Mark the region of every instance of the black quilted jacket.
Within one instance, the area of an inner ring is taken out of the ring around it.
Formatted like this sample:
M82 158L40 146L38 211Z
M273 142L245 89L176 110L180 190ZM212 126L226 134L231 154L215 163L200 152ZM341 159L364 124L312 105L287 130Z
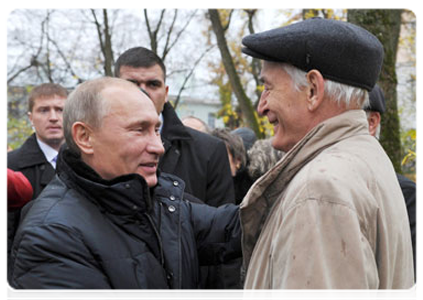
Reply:
M184 182L175 176L162 173L159 178L159 184L153 189L149 189L142 177L136 174L125 175L110 181L103 180L91 169L75 157L69 151L65 151L58 162L58 174L37 199L24 208L21 223L15 238L11 254L9 282L14 288L43 289L53 288L76 289L84 288L95 289L136 289L199 288L199 266L219 263L241 256L239 219L237 206L229 204L217 208L184 201Z

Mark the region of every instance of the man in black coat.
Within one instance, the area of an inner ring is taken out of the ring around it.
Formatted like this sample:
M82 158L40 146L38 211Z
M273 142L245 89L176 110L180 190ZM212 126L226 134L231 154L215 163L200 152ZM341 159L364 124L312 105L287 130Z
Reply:
M415 278L416 280L416 183L402 175L397 173L397 177L404 197L408 215L411 233L414 263ZM368 118L370 134L379 139L381 128L381 117L385 111L386 107L384 93L378 85L376 85L369 94L369 106L365 110Z
M238 206L228 204L217 208L185 201L184 182L176 176L158 172L159 158L164 152L159 132L160 122L159 117L150 99L131 83L117 78L102 78L82 83L68 98L64 113L64 129L67 147L59 158L57 174L40 196L24 208L22 220L15 239L11 254L11 267L8 279L12 287L34 289L46 288L105 289L154 289L181 288L194 289L199 287L199 266L219 263L241 256Z
M125 51L117 60L115 66L115 76L132 82L147 92L161 116L163 124L161 134L165 149L165 153L160 160L159 168L163 171L178 176L186 182L186 191L208 204L214 206L218 206L225 203L234 203L234 190L226 148L223 142L216 138L209 135L184 126L167 100L169 87L165 84L166 74L166 69L161 59L150 50L142 47L136 47Z
M28 102L28 117L35 131L24 143L21 147L13 151L9 152L7 158L8 168L13 170L22 172L29 181L33 190L33 194L32 199L35 199L52 179L55 173L56 159L59 149L64 142L64 138L62 124L62 113L68 93L66 89L58 84L50 83L44 83L32 89L29 95ZM8 252L9 252L15 232L19 223L20 209L8 212Z

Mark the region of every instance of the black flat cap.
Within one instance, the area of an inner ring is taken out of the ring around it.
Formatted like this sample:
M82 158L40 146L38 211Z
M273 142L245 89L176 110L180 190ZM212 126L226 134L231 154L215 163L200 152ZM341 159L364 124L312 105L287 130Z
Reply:
M369 93L369 101L370 105L369 106L365 108L365 110L376 111L382 114L385 112L386 108L384 94L380 87L376 84L373 89Z
M383 56L383 47L377 38L366 30L353 24L347 22L317 18L313 18L283 27L250 35L243 38L242 42L245 47L241 51L253 57L270 61L289 63L306 72L315 69L321 72L324 78L349 85L362 88L370 91L376 83L382 66Z
M231 131L232 134L235 134L241 137L244 145L245 150L248 151L252 146L257 139L257 137L254 131L251 129L247 127L240 127L236 129Z

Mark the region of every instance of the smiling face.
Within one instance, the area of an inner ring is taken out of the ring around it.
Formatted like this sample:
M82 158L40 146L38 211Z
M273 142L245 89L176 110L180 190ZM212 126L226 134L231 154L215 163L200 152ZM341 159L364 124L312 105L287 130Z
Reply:
M261 73L261 78L264 84L265 89L262 93L259 104L258 109L259 114L267 117L269 121L274 127L274 137L272 141L272 146L276 149L287 152L300 140L305 136L309 129L309 116L306 104L306 95L305 91L297 91L294 87L291 77L283 69L281 64L267 61L264 61Z
M155 106L158 113L162 112L164 105L167 101L168 91L168 86L165 85L165 78L162 68L157 64L150 67L133 67L124 65L120 67L119 77L134 83L134 84L143 89L148 93Z
M29 119L35 130L37 138L51 147L58 150L64 142L63 123L62 114L66 98L54 95L55 96L41 97L34 100L34 104L31 112L28 113Z
M160 122L158 115L153 104L150 99L139 90L123 84L108 87L103 90L101 94L108 108L106 113L102 120L100 128L93 129L90 138L90 142L92 146L92 154L87 159L87 163L103 178L109 180L122 175L136 173L142 176L146 181L149 187L157 185L157 169L160 156L165 152L162 143L159 132Z

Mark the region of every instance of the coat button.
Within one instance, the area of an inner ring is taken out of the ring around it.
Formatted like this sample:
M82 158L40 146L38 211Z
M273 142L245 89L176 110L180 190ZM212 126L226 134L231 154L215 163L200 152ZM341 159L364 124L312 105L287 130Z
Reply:
M127 184L126 182L125 187L127 189L131 188L131 186L128 182Z
M174 201L176 199L175 196L172 195L168 198L172 201Z
M138 208L138 206L137 205L133 205L132 209L135 210L139 209Z
M168 210L172 213L176 211L176 210L175 206L171 205L168 207Z
M174 181L173 184L175 187L179 185L179 182L178 181Z

